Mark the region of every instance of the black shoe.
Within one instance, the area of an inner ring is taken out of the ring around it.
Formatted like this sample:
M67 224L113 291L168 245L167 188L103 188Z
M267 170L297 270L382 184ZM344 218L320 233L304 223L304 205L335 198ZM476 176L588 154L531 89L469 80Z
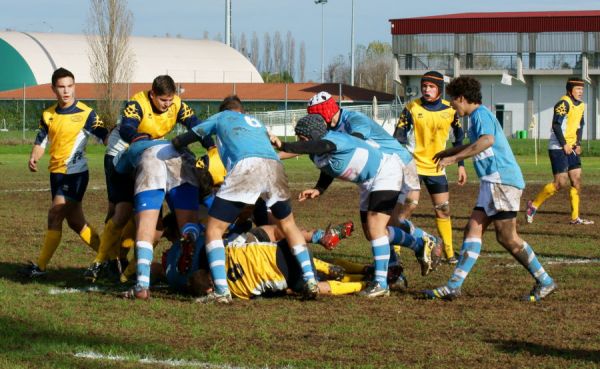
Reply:
M28 265L18 271L17 273L22 276L31 279L36 279L42 277L44 277L47 273L47 272L40 269L38 265L30 261Z

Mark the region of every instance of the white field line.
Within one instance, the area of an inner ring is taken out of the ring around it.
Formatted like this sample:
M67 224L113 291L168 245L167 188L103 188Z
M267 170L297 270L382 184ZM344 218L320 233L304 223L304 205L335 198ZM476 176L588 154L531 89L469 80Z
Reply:
M156 365L156 364L175 367L194 367L208 369L243 369L243 367L236 367L228 365L221 365L195 361L191 361L180 359L171 359L161 360L148 357L141 358L131 355L132 356L112 355L107 355L91 351L79 352L74 354L75 357L87 359L109 361L132 362L136 362L141 364Z
M12 193L31 192L50 192L50 188L31 188L27 189L8 189L0 190L1 193ZM91 191L102 190L106 190L106 186L91 186L93 187L89 187L88 186L87 191L93 190Z
M600 263L600 258L582 258L572 257L574 258L566 257L540 257L539 258L543 265L562 265L585 264L596 264ZM504 255L500 254L484 254L483 257L495 258L500 259L506 259L515 260L508 254ZM509 267L509 268L521 266L518 262L508 264L498 265L495 267Z
M73 288L52 288L47 292L51 295L70 294L74 293L89 292L104 292L105 290L96 286L89 286L91 287Z

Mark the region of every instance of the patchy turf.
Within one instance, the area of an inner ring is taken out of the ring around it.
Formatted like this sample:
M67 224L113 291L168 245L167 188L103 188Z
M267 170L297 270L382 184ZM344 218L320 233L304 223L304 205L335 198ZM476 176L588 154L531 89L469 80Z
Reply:
M87 286L81 275L94 256L64 224L63 241L50 264L48 277L29 284L17 277L15 272L25 260L36 259L46 223L46 213L49 205L48 174L43 170L34 175L26 171L27 154L17 153L0 156L3 179L0 184L0 312L0 368L113 368L170 367L176 361L180 367L211 368L235 367L250 368L464 368L592 368L600 366L599 281L600 174L598 158L584 158L584 180L587 184L582 195L582 215L596 220L596 226L568 226L570 212L567 192L561 192L544 204L532 225L524 225L523 213L519 219L520 235L530 243L559 285L558 292L539 304L527 304L518 300L534 285L530 276L496 242L492 232L485 235L482 255L463 287L463 297L453 302L419 300L418 291L444 284L453 269L445 264L429 277L421 277L413 255L402 253L410 286L409 293L368 301L357 297L323 298L313 302L302 302L292 298L237 301L230 306L200 306L183 297L158 290L150 302L120 300L110 291L54 293ZM352 218L358 224L357 191L354 186L337 182L320 199L293 204L298 223L308 228ZM100 151L90 155L92 176L83 207L90 222L100 229L106 207ZM473 177L466 187L450 186L455 248L460 245L461 234L475 200L478 189ZM342 257L369 263L370 248L359 231L331 253L314 246L315 255L325 258ZM528 183L522 205L550 179L548 160L535 167L530 157L520 158ZM318 175L305 158L286 163L294 192L313 185ZM424 194L413 221L433 233L435 224L428 195Z

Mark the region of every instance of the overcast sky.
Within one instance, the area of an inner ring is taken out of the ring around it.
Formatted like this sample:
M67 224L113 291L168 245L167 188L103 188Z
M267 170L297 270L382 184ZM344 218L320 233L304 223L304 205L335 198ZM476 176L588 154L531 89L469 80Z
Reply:
M306 43L307 77L317 81L320 77L321 53L321 11L324 6L325 64L341 53L346 56L350 54L352 0L329 0L326 5L316 5L313 0L232 0L232 32L237 35L245 31L248 41L255 30L261 41L265 32L273 34L279 30L283 37L290 30L298 46L302 40ZM367 45L371 41L391 42L390 19L469 12L566 10L600 10L600 0L557 1L553 0L526 0L480 1L468 0L434 1L370 0L354 0L355 16L355 43ZM224 35L225 13L225 0L127 0L134 15L133 36L149 36L180 35L185 38L202 38L204 31L208 31L211 39L218 34ZM89 3L85 0L28 0L22 1L0 0L0 29L35 32L82 33L85 27Z

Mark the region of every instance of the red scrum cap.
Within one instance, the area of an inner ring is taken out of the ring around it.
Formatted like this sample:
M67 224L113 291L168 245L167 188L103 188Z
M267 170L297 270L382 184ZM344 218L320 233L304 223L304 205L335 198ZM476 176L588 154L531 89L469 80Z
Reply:
M317 114L322 116L326 123L330 123L333 117L339 110L339 108L334 98L329 93L322 91L313 96L308 102L307 111L310 114Z

